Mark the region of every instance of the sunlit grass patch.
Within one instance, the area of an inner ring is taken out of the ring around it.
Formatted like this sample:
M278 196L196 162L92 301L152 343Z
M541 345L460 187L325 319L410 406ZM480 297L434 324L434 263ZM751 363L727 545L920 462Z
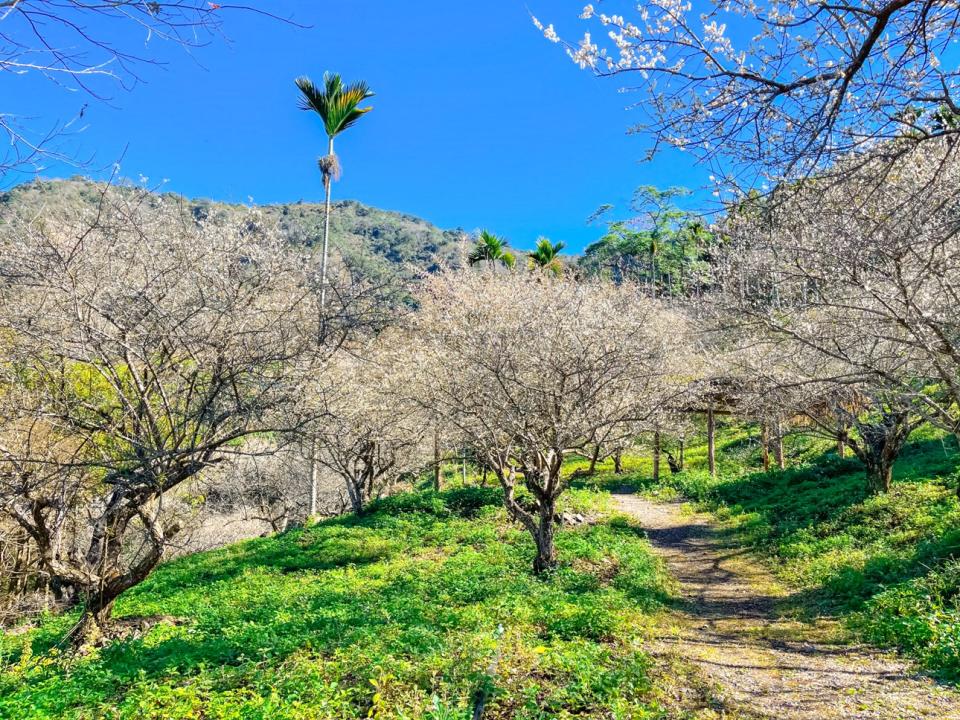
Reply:
M497 489L470 488L395 496L374 504L365 516L350 516L170 562L118 602L117 616L166 615L177 619L82 657L50 651L69 617L48 618L30 632L3 638L3 669L0 675L0 717L20 718L468 718L478 688L489 688L488 718L607 717L617 712L631 718L656 707L642 640L650 621L668 598L668 582L640 530L621 516L608 516L609 498L584 488L570 493L563 508L589 516L589 522L560 530L557 541L561 567L545 579L530 573L533 550L528 533L507 521Z

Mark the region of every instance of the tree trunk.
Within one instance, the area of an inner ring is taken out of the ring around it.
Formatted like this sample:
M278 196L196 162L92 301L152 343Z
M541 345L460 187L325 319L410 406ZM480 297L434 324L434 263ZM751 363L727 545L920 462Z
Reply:
M880 422L871 423L861 423L857 425L859 440L848 439L848 445L865 467L867 478L867 488L870 493L888 492L891 486L893 467L909 436L912 427L907 412L885 412Z
M775 428L776 432L774 447L775 456L779 470L784 470L786 467L783 438L783 428L782 423L778 421Z
M660 475L661 440L659 431L655 431L653 439L653 481L659 483Z
M86 646L94 647L100 643L107 634L109 622L116 599L120 593L110 593L105 591L101 593L95 593L88 599L81 619L70 633L70 640L75 647Z
M885 448L877 450L868 450L866 456L862 458L865 466L867 479L867 489L870 494L889 492L891 485L894 460L889 458Z
M881 463L874 470L871 480L871 489L875 492L889 492L892 483L893 463Z
M434 490L439 492L441 489L441 481L442 469L440 443L440 435L439 428L436 428L434 434Z
M596 470L596 466L599 460L601 449L601 444L597 443L590 458L590 463L588 469L588 474L594 474Z
M125 591L139 584L151 573L161 560L165 538L154 525L153 542L139 563L123 572L119 567L113 567L106 579L86 588L82 595L84 599L84 611L80 621L70 633L69 638L74 647L89 646L96 646L105 636L115 601ZM110 548L105 556L115 565L117 556ZM168 538L177 533L177 529L173 527Z
M711 477L716 477L716 464L715 441L715 415L714 410L711 406L707 412L708 457L708 467Z
M622 450L618 450L612 455L614 466L614 472L618 475L623 474L624 471L622 457Z
M321 285L320 308L322 314L325 307L327 284L327 274L328 254L330 227L331 196L333 176L325 176L324 180L325 188L325 214L321 264ZM330 136L328 146L328 156L334 155L334 139Z
M954 433L956 439L958 443L958 446L960 446L960 431ZM957 497L960 498L960 483L959 481L957 487L956 491Z
M666 454L668 465L672 474L676 474L680 472L681 468L680 463L676 457L668 450Z
M763 471L767 473L770 469L770 460L769 447L770 441L768 424L765 421L761 426L761 450Z
M539 505L539 520L535 538L537 553L533 568L535 574L540 574L556 567L557 560L554 542L555 530L555 499L541 499Z
M357 514L362 513L364 502L363 477L354 477L345 483L351 506L352 511Z
M679 442L679 457L678 462L680 471L684 471L685 461L685 441L682 437Z
M318 476L319 472L317 452L317 443L315 439L311 445L311 453L310 462L311 468L310 473L310 494L309 515L312 519L317 513L318 509Z
M844 459L846 455L846 445L845 440L847 427L842 421L838 422L837 443L837 454L840 459Z

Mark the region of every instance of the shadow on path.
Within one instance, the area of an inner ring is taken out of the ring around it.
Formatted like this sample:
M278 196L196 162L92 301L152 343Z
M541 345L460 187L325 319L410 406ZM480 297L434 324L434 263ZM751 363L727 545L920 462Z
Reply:
M777 610L788 594L746 550L730 546L726 535L704 515L690 513L679 503L656 503L625 492L613 494L620 510L637 520L679 584L680 598L673 616L675 625L656 631L652 643L653 654L672 656L695 666L707 681L715 685L726 712L748 714L752 717L807 720L960 720L960 694L912 671L905 663L890 655L860 646L831 644L823 640L824 628L781 617Z

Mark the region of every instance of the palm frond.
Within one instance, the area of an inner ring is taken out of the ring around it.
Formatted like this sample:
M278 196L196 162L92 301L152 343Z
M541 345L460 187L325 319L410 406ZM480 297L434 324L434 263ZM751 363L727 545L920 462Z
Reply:
M474 247L468 255L468 264L473 265L486 261L491 262L499 262L508 267L514 267L517 258L507 250L508 241L486 230L481 230Z
M375 95L367 84L361 81L345 86L339 74L325 73L321 89L305 75L298 78L294 81L301 93L299 105L302 109L316 112L323 122L327 134L331 139L356 123L361 116L372 110L372 106L359 107L360 103Z
M557 276L563 275L563 264L558 254L566 247L564 242L553 243L546 237L538 238L535 250L529 253L529 264L531 268L538 268Z

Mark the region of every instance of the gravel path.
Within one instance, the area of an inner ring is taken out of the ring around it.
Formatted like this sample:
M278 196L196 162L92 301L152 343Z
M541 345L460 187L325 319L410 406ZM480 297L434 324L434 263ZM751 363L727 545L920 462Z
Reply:
M694 665L712 689L722 709L702 717L736 717L817 720L911 720L915 719L960 720L960 695L913 671L900 660L865 647L829 643L830 625L805 624L781 618L775 609L784 592L771 575L743 550L729 546L707 516L686 513L680 504L652 502L631 494L614 495L621 510L637 519L678 582L683 605L672 617L675 624L654 631L652 652Z

